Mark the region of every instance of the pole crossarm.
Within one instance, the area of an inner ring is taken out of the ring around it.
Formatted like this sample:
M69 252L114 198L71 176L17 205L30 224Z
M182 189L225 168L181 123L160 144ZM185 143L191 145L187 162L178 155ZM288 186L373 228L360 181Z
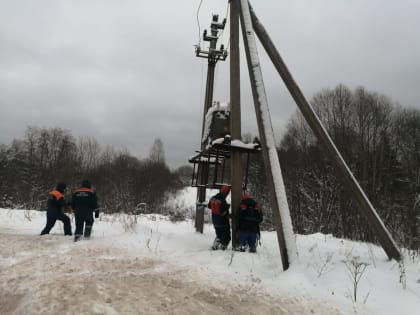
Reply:
M252 23L254 30L278 72L292 96L308 124L316 136L320 144L323 151L333 164L340 180L348 190L358 205L362 214L368 221L379 240L379 241L390 259L393 258L397 261L401 259L401 254L395 242L357 181L322 124L319 118L305 97L289 71L286 65L264 27L260 22L250 4L248 0L241 0L243 3L248 2L248 6L252 19Z
M219 50L215 49L203 50L198 46L196 46L196 56L199 57L211 60L214 62L216 62L220 60L223 61L227 59L228 54L223 45L221 45Z
M221 45L219 50L215 47L219 38L218 31L224 29L226 24L226 19L224 19L222 23L218 23L218 15L213 15L213 16L210 28L210 36L205 29L203 32L203 40L210 43L208 50L202 50L200 46L196 44L196 56L199 57L208 59L210 63L215 63L220 60L224 61L227 57L227 51L224 47L224 45Z

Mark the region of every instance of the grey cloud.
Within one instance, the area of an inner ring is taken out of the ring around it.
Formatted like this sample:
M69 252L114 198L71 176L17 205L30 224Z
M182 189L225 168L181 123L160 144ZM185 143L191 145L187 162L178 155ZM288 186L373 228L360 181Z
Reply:
M0 2L0 109L3 118L0 127L0 143L8 143L15 137L20 137L28 125L63 127L72 130L73 135L92 135L102 143L123 147L141 157L147 156L154 139L158 137L163 141L168 162L174 167L185 163L198 147L204 93L203 80L206 74L206 62L195 57L193 45L198 42L197 8L200 1L182 0L173 1L113 0L70 1L58 0L32 1L28 0L6 0ZM360 85L390 96L404 105L420 106L417 87L420 77L420 39L415 33L420 27L420 4L412 0L393 2L356 0L352 1L320 0L292 1L263 0L251 1L257 14L267 29L305 95L309 98L320 89L342 83L354 87ZM263 50L260 46L260 55L274 129L279 139L289 117L297 108ZM256 125L245 59L242 55L242 76L243 132L256 132ZM210 25L211 13L217 13L223 18L226 13L227 0L203 1L199 16L201 32ZM228 61L218 63L214 99L224 101L229 97ZM229 33L225 31L220 43L229 44Z

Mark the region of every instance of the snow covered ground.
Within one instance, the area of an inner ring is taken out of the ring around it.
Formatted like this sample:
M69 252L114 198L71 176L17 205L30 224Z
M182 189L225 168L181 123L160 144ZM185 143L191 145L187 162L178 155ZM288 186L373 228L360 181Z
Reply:
M282 271L275 232L263 232L261 242L256 254L227 251L211 251L210 247L214 238L213 228L209 225L205 226L204 234L196 233L191 221L173 223L166 217L151 215L133 217L125 215L103 215L95 223L92 239L74 243L71 237L64 236L61 222L57 222L51 234L43 236L38 235L45 223L45 213L36 211L0 209L0 314L285 314L374 314L381 315L396 314L409 315L420 314L420 267L419 258L406 258L403 265L388 260L382 248L367 244L342 240L319 234L296 237L300 263L286 272ZM352 266L359 266L362 270L355 303L353 282L351 275Z

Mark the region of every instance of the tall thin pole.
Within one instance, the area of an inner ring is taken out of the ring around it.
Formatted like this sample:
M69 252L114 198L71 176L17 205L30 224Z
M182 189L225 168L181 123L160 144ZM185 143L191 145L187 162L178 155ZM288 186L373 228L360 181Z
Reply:
M197 47L196 52L197 56L209 59L208 60L208 65L206 87L204 106L202 122L202 127L201 140L203 137L205 125L206 115L213 102L214 78L215 69L217 61L226 59L227 55L222 46L220 50L217 50L218 31L225 27L226 19L221 23L218 22L218 15L213 15L211 24L210 35L207 34L207 30L204 31L203 38L206 41L210 43L208 51L202 51L200 47ZM199 176L198 181L199 185L197 191L196 215L195 220L195 225L196 231L203 233L204 221L204 214L206 194L206 186L208 178L209 168L209 163L199 163L198 168L198 172ZM206 145L201 141L201 150L204 151Z
M231 0L230 7L230 103L231 107L230 118L230 127L232 140L236 139L241 140L241 111L240 88L240 63L239 40L239 5L238 0ZM231 201L232 223L232 247L235 248L239 245L239 241L237 231L237 224L236 212L240 203L242 192L242 166L241 153L233 151L231 157Z
M311 106L307 101L288 69L285 63L278 52L274 44L255 14L250 4L248 3L252 18L253 27L257 35L272 61L307 122L319 141L323 151L333 164L336 170L338 177L351 194L353 198L357 203L362 214L368 220L389 258L400 260L401 254L396 244L393 239L355 178L323 126L320 120ZM243 3L248 1L244 0Z
M199 186L197 190L197 201L195 223L195 227L197 232L203 233L204 223L204 214L206 195L206 188L205 186L207 183L209 167L208 164L199 164ZM201 140L204 133L206 114L211 106L213 99L214 79L214 75L216 63L215 59L209 57L208 61L208 65L206 85L204 108L202 122L202 127ZM212 42L210 44L211 49L214 49L217 44ZM201 150L205 149L203 142L201 145Z
M253 30L251 17L247 0L240 0L240 15L242 31L244 42L253 96L264 162L268 182L271 192L271 208L275 222L280 252L284 270L288 269L290 262L293 262L297 257L296 247L294 240L291 220L278 156L274 138L274 133L269 112L267 99L257 50L255 34Z

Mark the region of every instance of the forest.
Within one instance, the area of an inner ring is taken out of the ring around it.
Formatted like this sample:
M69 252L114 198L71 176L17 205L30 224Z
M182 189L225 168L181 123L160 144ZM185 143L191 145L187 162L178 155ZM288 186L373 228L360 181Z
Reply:
M311 98L311 104L340 152L382 220L400 246L419 250L420 216L419 194L420 190L420 110L412 108L404 108L387 97L360 87L352 90L342 84L334 88L324 89ZM295 232L305 234L320 232L340 237L357 240L376 241L367 223L349 194L341 185L330 162L320 148L315 137L300 113L296 112L290 120L285 133L278 148L278 152ZM264 169L261 164L261 157L255 156L250 167L249 190L265 204L269 205L268 188L263 188ZM271 223L269 209L265 209L268 216L265 224Z
M57 182L65 182L67 186L66 196L70 198L71 192L76 189L83 179L89 179L97 191L102 212L133 212L139 203L146 203L148 212L161 212L167 194L185 186L182 175L171 171L166 164L163 143L159 138L155 139L154 143L147 158L141 159L135 157L125 150L117 150L111 146L103 147L93 138L89 137L74 138L69 130L64 130L60 128L49 128L27 127L23 139L15 140L9 145L0 145L0 207L10 208L36 209L41 210L45 208L48 192L53 189Z
M187 164L172 172L166 164L163 144L160 139L156 139L147 158L139 159L125 150L117 150L110 146L103 147L93 138L74 138L70 131L57 128L28 127L22 140L17 138L10 144L0 144L0 207L13 208L44 209L48 192L57 181L65 181L72 190L85 178L89 178L97 189L103 212L130 212L140 203L147 203L149 212L161 212L167 194L190 185L191 168ZM385 96L362 87L351 89L341 84L333 88L324 89L312 97L311 104L364 191L388 229L400 245L412 249L420 249L420 197L420 110L403 107ZM286 188L295 233L306 234L319 232L345 238L376 242L375 238L353 200L341 185L331 164L318 146L317 140L298 110L290 120L277 149ZM272 229L269 191L265 182L265 173L260 154L251 156L247 182L247 191L263 205L265 216L263 229ZM252 142L254 135L243 135L243 142Z

